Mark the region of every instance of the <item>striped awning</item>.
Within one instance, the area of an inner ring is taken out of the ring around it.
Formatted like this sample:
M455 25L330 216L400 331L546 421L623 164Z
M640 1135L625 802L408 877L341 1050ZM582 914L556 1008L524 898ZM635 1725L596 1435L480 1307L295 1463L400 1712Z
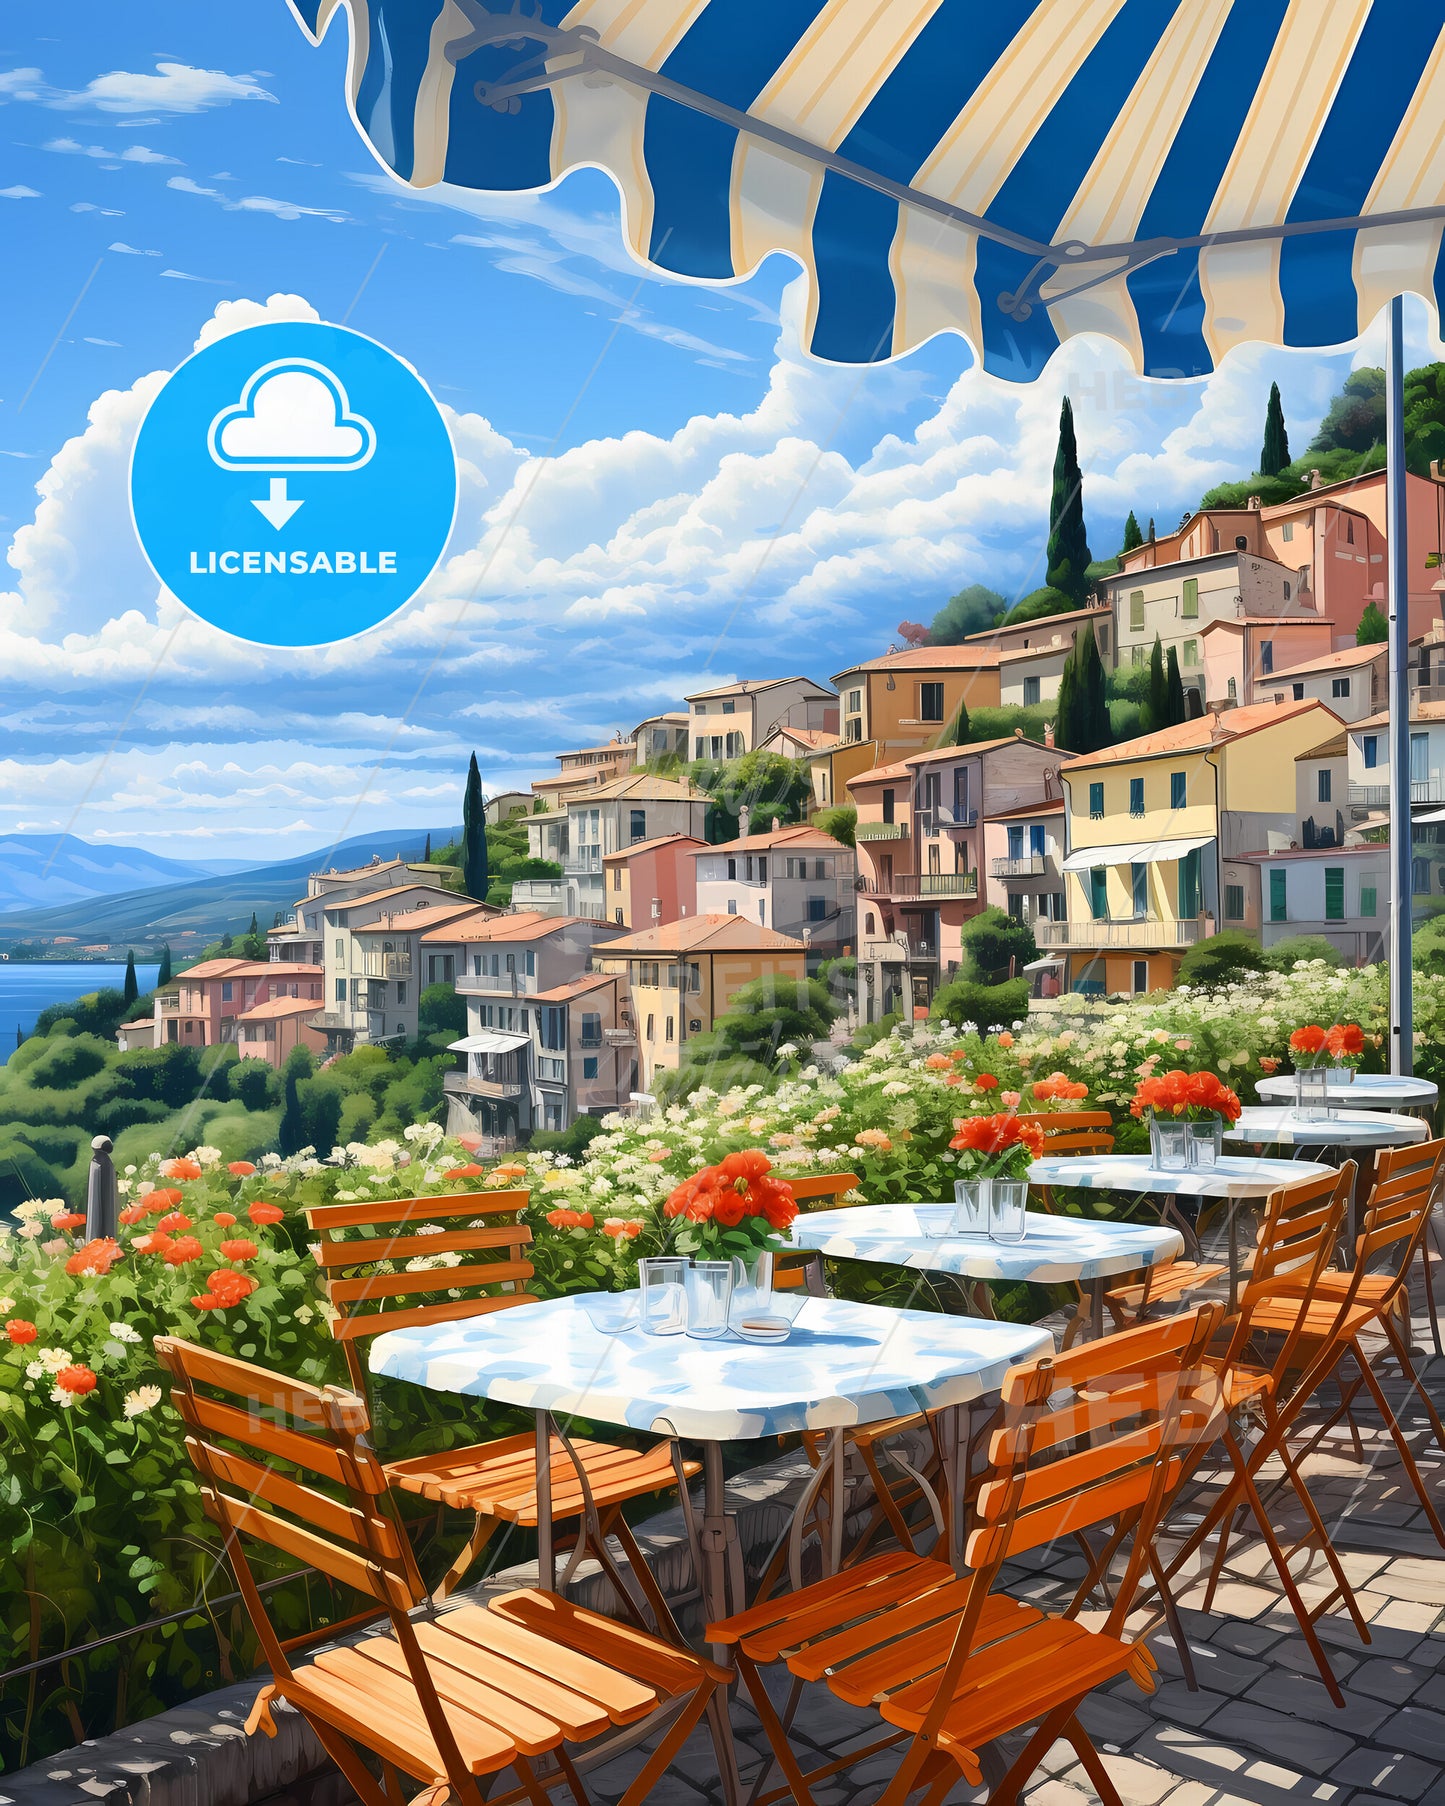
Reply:
M1439 305L1445 204L1445 0L577 0L531 0L530 13L506 0L289 0L315 40L343 7L350 18L349 104L375 155L405 183L509 192L541 188L584 164L608 170L622 192L624 231L636 257L677 276L724 283L749 273L774 250L793 256L810 278L806 344L820 358L863 363L903 353L939 333L960 332L997 376L1032 379L1063 339L1087 330L1112 337L1149 376L1195 376L1245 340L1318 347L1352 340L1391 297L1412 290Z

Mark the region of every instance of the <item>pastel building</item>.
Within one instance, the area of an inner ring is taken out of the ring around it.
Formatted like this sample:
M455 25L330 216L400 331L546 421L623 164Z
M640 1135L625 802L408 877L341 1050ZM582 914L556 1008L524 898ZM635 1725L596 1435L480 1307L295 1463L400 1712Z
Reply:
M324 974L321 966L221 958L198 963L177 975L170 989L156 994L152 1046L181 1045L204 1047L237 1040L236 1021L259 1004L281 997L306 1002L313 1016L321 1003ZM128 1046L141 1024L131 1024L126 1037Z
M1290 847L1240 856L1225 866L1227 924L1256 932L1266 948L1302 935L1323 936L1352 964L1374 963L1386 957L1390 848L1385 842L1323 848Z
M606 855L679 834L703 839L711 798L684 779L674 780L644 771L630 771L623 776L568 798L564 816L546 815L528 818L529 854L561 863L564 874L560 893L555 880L528 881L514 888L514 904L602 921L611 919L615 904L609 910L603 862Z
M1000 650L991 637L987 645L972 640L956 646L933 646L895 650L842 671L833 678L840 696L841 740L851 743L874 743L870 765L884 765L934 746L962 702L970 709L1000 704Z
M698 912L695 855L706 843L690 834L673 834L638 842L602 855L605 919L618 927L639 928L670 922Z
M851 950L855 937L855 852L814 827L797 825L693 850L697 913L747 917L804 943L813 964Z
M796 676L773 680L733 682L685 697L689 712L693 759L724 760L738 758L764 744L780 726L836 732L838 725L838 699L835 692L805 677Z
M327 898L339 903L366 894L408 886L437 892L460 891L461 874L456 868L395 858L385 861L378 856L364 866L313 873L308 877L306 895L295 902L292 922L274 927L268 933L268 953L270 960L307 964L323 964L324 914Z
M1080 630L1086 625L1093 630L1105 666L1113 664L1113 608L1102 604L1003 626L968 636L966 643L996 647L999 655L999 701L1004 706L1037 706L1057 700L1064 663L1073 650Z

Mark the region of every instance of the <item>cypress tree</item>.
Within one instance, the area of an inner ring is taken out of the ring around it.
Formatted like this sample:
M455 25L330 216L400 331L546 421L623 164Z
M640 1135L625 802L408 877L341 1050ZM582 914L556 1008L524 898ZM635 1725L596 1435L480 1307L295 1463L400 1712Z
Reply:
M1156 632L1156 638L1150 653L1148 691L1143 712L1146 732L1155 732L1169 724L1168 691L1164 658L1160 636Z
M466 895L478 901L485 901L489 878L484 798L476 757L474 752L470 760L464 795L462 856L463 888Z
M138 981L135 964L134 951L130 950L128 954L123 984L124 1003L127 1007L136 1002L139 994Z
M1077 641L1080 663L1080 686L1082 702L1082 725L1089 744L1081 750L1093 752L1114 743L1107 701L1107 677L1099 651L1096 637L1091 627L1081 632Z
M1288 440L1278 383L1272 383L1267 408L1263 444L1259 466L1260 474L1275 477L1286 468L1290 461Z
M17 1023L16 1036L16 1047L18 1048L23 1045L24 1039L24 1030Z
M423 859L423 863L430 863L432 854L432 844L430 832L426 835Z
M1061 407L1059 435L1053 470L1046 583L1070 597L1076 607L1083 605L1087 584L1086 572L1091 561L1082 506L1082 477L1078 459L1071 399L1065 397Z
M1131 509L1125 523L1122 550L1125 554L1143 545L1144 541L1135 513Z
M248 932L249 936L254 937L259 934L259 926L257 912L253 909L253 913L250 922Z
M949 722L941 732L935 744L937 748L960 746L968 744L971 733L971 727L965 701L961 698L957 709Z
M1056 703L1055 730L1055 746L1071 752L1082 752L1076 741L1078 721L1077 638L1074 647L1067 656L1061 672L1060 686Z
M171 982L173 971L172 953L168 943L163 946L160 960L156 983L157 989L162 988Z
M297 1076L294 1070L286 1074L284 1106L278 1132L279 1147L283 1155L295 1154L305 1144L305 1127L298 1092Z
M1185 722L1189 717L1176 648L1172 645L1167 652L1167 725L1172 726Z
M1156 539L1156 531L1154 518L1150 516L1148 531L1148 539L1149 543L1153 543Z

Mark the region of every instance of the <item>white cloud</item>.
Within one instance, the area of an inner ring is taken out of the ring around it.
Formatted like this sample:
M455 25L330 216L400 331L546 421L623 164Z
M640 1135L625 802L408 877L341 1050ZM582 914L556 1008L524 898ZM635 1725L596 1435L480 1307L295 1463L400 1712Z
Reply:
M32 101L39 98L43 85L42 70L32 67L19 67L6 71L0 71L0 101L9 100Z
M122 241L115 241L108 248L111 252L133 256L156 257L162 256L161 251L134 247Z
M222 71L196 68L179 61L159 61L154 74L114 71L95 77L80 91L49 90L43 97L45 105L63 109L91 108L105 112L133 112L139 109L152 109L163 113L192 114L238 101L255 100L275 102L276 98L249 75L232 75ZM16 71L36 78L40 71Z
M159 164L179 165L182 160L138 144L118 152L99 144L84 144L70 137L60 137L46 142L41 148L52 153L82 156L108 164L129 162L146 165Z
M345 223L350 217L345 211L333 208L313 207L260 195L252 195L231 199L218 190L201 185L187 177L170 177L167 186L180 192L214 200L230 211L267 213L284 220L294 221L303 217L323 218L335 223Z
M90 202L77 202L71 204L69 210L74 213L96 213L104 217L125 217L122 210L102 207Z
M0 190L0 198L15 199L24 199L41 198L40 192L22 184L15 184Z

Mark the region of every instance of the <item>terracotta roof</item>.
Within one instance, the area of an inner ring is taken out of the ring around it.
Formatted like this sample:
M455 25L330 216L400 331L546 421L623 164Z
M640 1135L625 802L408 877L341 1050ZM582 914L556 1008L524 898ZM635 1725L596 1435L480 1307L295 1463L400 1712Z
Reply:
M910 776L908 765L900 760L889 765L874 767L862 772L847 780L849 789L857 784L879 781L905 779Z
M1255 704L1226 711L1216 718L1212 713L1069 761L1060 768L1065 772L1210 746L1217 738L1220 743L1246 736L1317 709L1337 725L1340 720L1325 704L1314 698L1277 704Z
M595 925L587 918L548 915L535 911L520 911L511 913L481 915L480 911L471 918L422 934L421 939L424 944L438 942L492 942L505 943L539 939L549 934L580 923L589 926Z
M323 899L323 907L329 912L343 913L353 909L372 905L390 898L398 898L412 891L434 892L435 887L416 884L403 884L345 900Z
M1343 856L1369 854L1388 856L1389 842L1375 842L1354 845L1306 848L1298 846L1270 851L1256 851L1228 856L1229 860L1246 861L1261 861L1280 858L1325 858L1336 859Z
M771 739L777 737L789 738L816 751L825 746L830 746L838 742L837 730L801 729L779 724L772 729L767 738Z
M997 820L1020 816L1028 816L1061 811L1064 807L1064 800L1061 796L1032 804L1019 804L1007 809L994 810L990 809L985 812L985 820Z
M195 979L213 980L245 976L256 977L269 975L274 971L273 962L224 957L199 963L175 974L172 983ZM324 968L317 966L303 968L310 973L321 976Z
M997 667L1000 654L996 646L986 647L966 643L957 645L908 648L848 666L833 677L835 685L845 676L856 671L883 671L895 669L988 669Z
M701 691L692 692L685 695L684 700L689 701L727 695L751 695L789 683L812 683L815 689L825 692L825 687L802 675L795 675L771 680L743 680Z
M628 858L632 855L657 849L667 845L688 846L701 846L706 844L696 837L680 833L674 833L634 843L626 848L602 855L604 864Z
M836 839L807 824L795 824L790 826L716 845L699 845L698 853L730 853L765 850L781 846L803 846L827 848L836 851L847 851Z
M722 914L701 914L651 928L610 942L595 951L603 958L620 954L634 957L671 952L776 951L803 954L806 950L803 942L741 917Z
M1059 639L1052 641L1014 648L1001 648L1000 653L1000 662L1015 662L1042 657L1046 655L1067 655L1073 650L1074 640Z
M559 1003L568 1001L572 998L603 986L617 984L617 975L590 973L566 982L547 991L532 993L532 1002Z
M463 899L453 903L424 906L413 910L386 913L375 922L359 926L355 931L360 934L425 929L481 910L500 915L501 911L468 899Z
M1296 626L1335 626L1335 619L1310 612L1295 614L1235 616L1212 621L1200 630L1201 635L1220 628L1247 626L1272 626L1277 628Z
M984 754L1008 746L1029 746L1039 750L1056 750L1020 735L1012 735L981 742L968 742L963 745L931 749L907 756L903 762L907 767L924 762Z
M710 800L705 793L691 788L690 784L658 777L643 769L589 787L578 801L587 806L599 799L606 800L632 798L643 800L697 802L706 803Z
M1445 702L1421 702L1412 698L1410 710L1410 721L1436 721L1445 720ZM1367 718L1347 724L1351 733L1367 728L1387 727L1390 718L1388 711L1382 711Z
M1339 734L1315 747L1296 755L1296 763L1328 758L1346 756L1348 749L1348 732L1343 730Z
M1353 668L1387 656L1387 646L1383 643L1364 645L1356 645L1288 667L1276 670L1269 674L1272 679L1292 678L1312 673Z
M311 874L312 877L323 879L347 879L379 874L406 863L399 854L389 859L373 861L357 867L340 870L327 870Z
M1104 615L1112 616L1113 610L1110 605L1101 604L1083 608L1065 611L1010 624L1006 622L998 627L984 630L965 636L965 643L996 640L1000 636L1043 627L1059 622Z
M116 1033L120 1033L144 1029L153 1029L155 1025L155 1017L136 1019L120 1023L117 1027Z
M318 998L301 998L279 997L270 1000L238 1015L236 1020L242 1022L265 1019L273 1019L300 1014L314 1015L321 1006Z

